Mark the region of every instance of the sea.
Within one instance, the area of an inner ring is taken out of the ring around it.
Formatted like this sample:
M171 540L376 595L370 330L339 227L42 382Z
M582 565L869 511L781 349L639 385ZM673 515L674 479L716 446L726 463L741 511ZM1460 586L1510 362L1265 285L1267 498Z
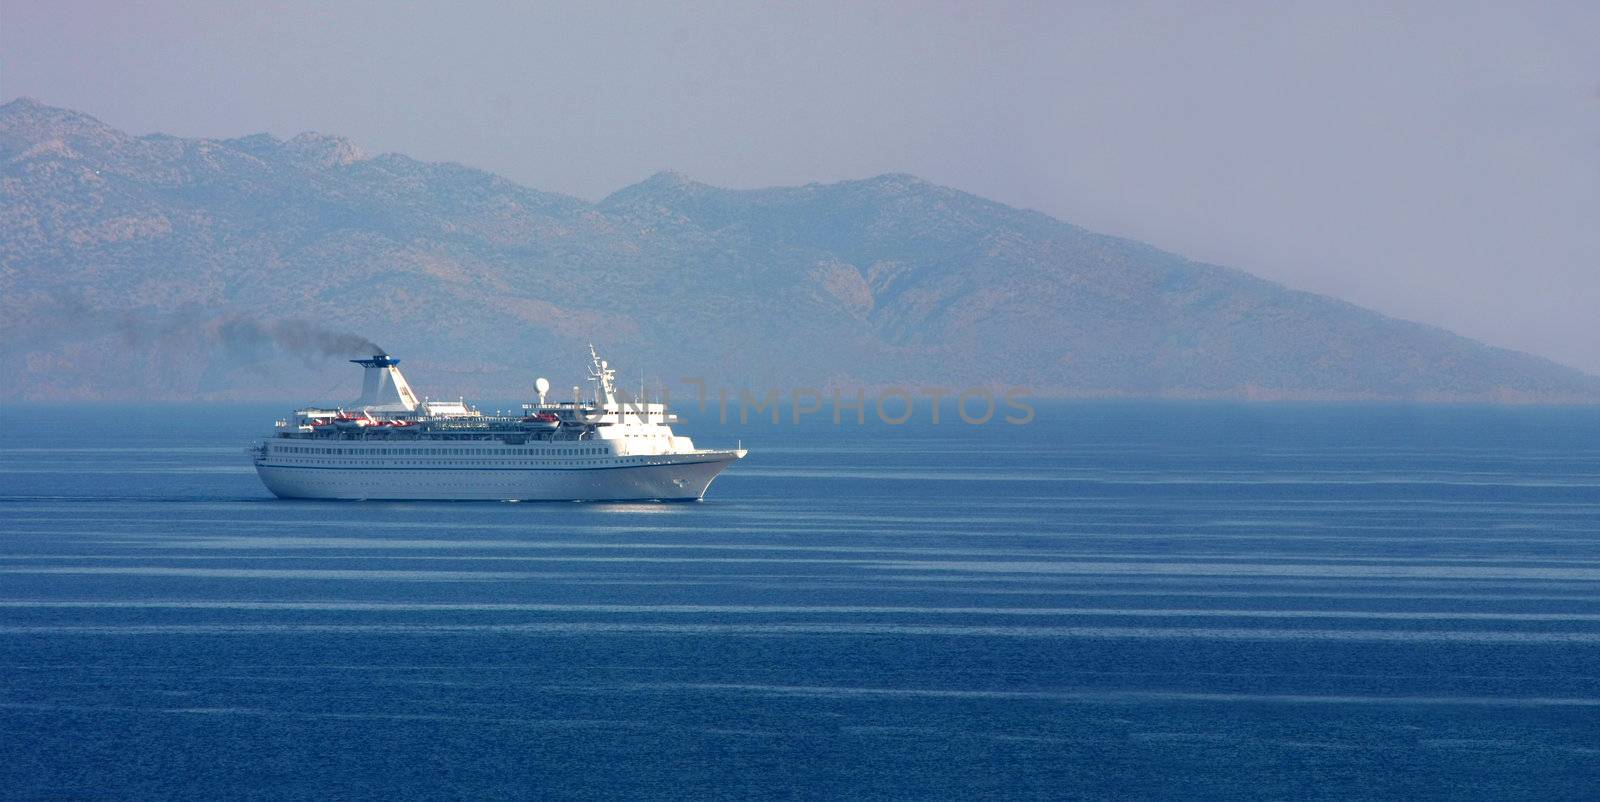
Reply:
M1029 424L832 419L725 421L690 408L680 429L704 445L742 445L751 451L694 503L317 502L276 500L255 478L245 448L287 410L265 406L0 406L0 799L1539 799L1600 799L1600 408L1038 401Z

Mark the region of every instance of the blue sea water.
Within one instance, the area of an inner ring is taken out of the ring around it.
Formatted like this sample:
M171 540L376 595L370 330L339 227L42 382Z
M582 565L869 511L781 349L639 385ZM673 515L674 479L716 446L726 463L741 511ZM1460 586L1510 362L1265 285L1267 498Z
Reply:
M252 407L137 409L13 407L0 409L0 796L7 798L564 798L639 799L1488 798L1575 799L1600 797L1600 409L1075 403L1042 405L1032 425L725 426L694 415L686 430L704 444L743 442L752 451L694 504L321 503L273 500L257 482L243 449L281 409Z

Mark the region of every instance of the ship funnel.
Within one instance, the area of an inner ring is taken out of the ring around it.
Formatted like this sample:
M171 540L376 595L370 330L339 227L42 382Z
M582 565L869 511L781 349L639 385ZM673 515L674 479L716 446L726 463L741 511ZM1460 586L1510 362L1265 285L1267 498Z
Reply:
M352 406L375 412L411 412L417 408L417 400L408 383L397 367L401 360L380 352L367 359L349 360L353 363L363 366L364 372L361 396Z

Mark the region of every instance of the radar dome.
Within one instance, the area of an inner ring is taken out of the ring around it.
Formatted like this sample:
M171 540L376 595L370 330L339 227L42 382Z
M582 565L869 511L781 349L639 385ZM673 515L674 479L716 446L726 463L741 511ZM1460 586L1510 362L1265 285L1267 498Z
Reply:
M537 393L542 396L548 393L551 385L547 379L543 377L538 377L535 382L535 388Z

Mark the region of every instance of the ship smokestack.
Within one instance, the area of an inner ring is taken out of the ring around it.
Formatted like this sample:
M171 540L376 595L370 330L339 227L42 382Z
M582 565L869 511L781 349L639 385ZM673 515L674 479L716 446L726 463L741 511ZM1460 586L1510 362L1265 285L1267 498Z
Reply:
M410 412L416 410L417 402L415 395L398 367L400 360L385 353L379 352L366 359L349 360L364 367L363 383L361 396L352 406L375 412Z

